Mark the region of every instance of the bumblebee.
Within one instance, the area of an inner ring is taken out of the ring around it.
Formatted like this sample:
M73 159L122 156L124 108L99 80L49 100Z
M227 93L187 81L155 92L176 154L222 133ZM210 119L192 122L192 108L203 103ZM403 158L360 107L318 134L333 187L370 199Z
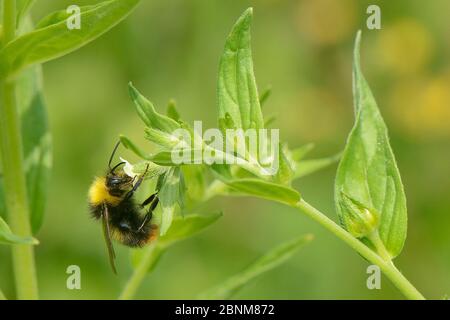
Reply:
M156 238L157 232L157 226L151 223L152 219L152 213L159 203L157 193L153 194L140 204L135 203L133 196L144 180L148 171L148 166L144 173L138 177L131 177L126 174L122 168L125 162L121 162L111 168L111 164L115 154L121 142L117 142L109 160L108 167L108 173L103 177L97 177L92 184L89 190L88 198L89 202L89 207L92 217L96 220L102 220L103 232L108 251L111 266L114 273L117 273L114 261L116 257L111 239L130 247L142 247L149 243ZM142 214L143 208L148 208L146 212Z

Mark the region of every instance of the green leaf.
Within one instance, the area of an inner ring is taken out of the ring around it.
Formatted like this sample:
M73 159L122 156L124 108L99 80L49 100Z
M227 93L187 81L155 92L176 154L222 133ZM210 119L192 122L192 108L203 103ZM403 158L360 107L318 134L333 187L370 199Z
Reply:
M40 229L43 223L52 166L52 139L48 122L47 108L43 94L42 83L42 67L38 65L25 71L16 81L17 100L21 121L23 143L28 195L28 200L30 208L31 222L33 234L36 234ZM24 25L27 30L31 30L32 26L29 19L25 21Z
M47 110L43 95L41 81L42 71L40 66L36 66L23 73L17 80L17 100L21 117L23 142L28 195L31 218L31 223L33 234L36 234L42 226L48 192L52 162L52 139L48 124L47 115Z
M132 99L136 107L138 114L143 121L148 127L162 132L171 134L177 129L181 128L181 125L176 121L157 112L155 108L151 102L147 99L130 83L129 86L129 92Z
M52 162L52 141L47 118L47 110L42 90L42 71L40 66L35 66L25 71L16 81L17 103L21 122L21 126L23 141L23 151L25 163L27 189L31 223L33 234L36 234L42 226L49 184ZM0 174L0 214L5 215L3 182ZM29 19L24 21L24 29L29 31L32 27Z
M167 247L175 243L186 239L198 233L208 227L214 223L220 218L222 217L222 213L213 213L205 215L191 214L184 217L177 217L174 219L171 227L165 235L159 238L158 243L160 246Z
M189 238L202 231L217 221L223 215L220 213L214 213L205 215L191 214L184 217L175 217L170 228L165 235L159 238L150 253L151 257L147 272L151 272L155 267L162 256L171 246L178 242ZM131 252L131 260L133 267L138 266L142 260L148 248L142 249L133 249Z
M181 120L180 114L179 113L176 107L176 103L175 100L170 100L168 105L167 108L167 116L168 116L177 122Z
M243 179L231 179L220 174L217 170L214 172L218 179L225 183L230 188L241 195L253 196L255 197L278 202L290 205L294 205L299 202L301 198L299 193L295 190L289 187L275 183L253 178Z
M184 195L184 188L185 190L184 182L181 171L180 167L172 167L162 176L160 184L161 184L161 188L159 190L159 194L160 204L162 211L162 218L160 232L161 236L165 235L171 226L173 221L176 210L183 207Z
M242 129L254 128L258 129L264 127L264 122L261 110L258 92L254 75L251 48L251 44L250 27L252 19L252 9L250 8L243 13L234 26L226 41L224 51L220 61L218 81L218 97L219 123L229 114L235 126Z
M26 16L28 12L34 4L37 1L35 0L17 0L16 3L17 10L16 8L17 14L17 25L20 26L22 21Z
M307 144L298 148L291 150L290 152L292 160L298 162L303 159L305 158L305 156L313 150L315 146L313 143L308 143L310 144Z
M147 154L134 144L130 139L123 135L120 135L120 139L121 143L125 148L130 150L134 153L141 158L145 160L149 160L150 159L150 155Z
M67 23L67 19L73 15L73 13L68 13L66 8L65 10L56 11L48 15L39 21L36 26L37 29L42 29L49 26L57 24L64 21ZM79 7L81 13L87 12L96 9L100 8L104 6L105 2L101 2L101 3Z
M186 165L182 167L182 171L184 176L189 183L187 189L187 195L190 200L195 203L202 200L204 196L206 187L205 176L206 173L205 166L201 165Z
M151 128L146 128L145 131L145 138L162 147L169 149L169 150L175 147L180 144L180 143L184 141L179 139L175 136L165 132Z
M291 188L281 185L256 179L242 179L240 180L232 180L231 182L227 183L231 188L236 190L245 195L253 196L264 199L269 200L275 201L291 205L295 205L300 199L300 194L295 190Z
M272 114L270 115L265 118L265 120L264 124L265 128L271 127L270 126L277 120L278 116L275 114Z
M360 31L356 39L354 55L354 98L356 121L348 139L337 173L335 185L335 198L337 210L341 222L347 229L346 222L352 217L345 204L343 193L366 208L372 208L380 214L379 236L385 248L392 258L397 256L402 250L406 236L407 226L407 211L405 194L393 152L389 143L388 131L369 87L361 71L360 62ZM372 236L368 234L362 241L369 244L380 252L384 249L377 248L376 241L371 240Z
M271 95L272 93L272 88L273 87L269 86L262 92L259 98L259 100L261 107L263 106Z
M12 245L15 244L31 244L35 245L39 244L38 240L35 239L30 237L20 237L12 233L11 230L4 220L0 217L0 244Z
M125 164L123 167L124 172L131 177L136 177L140 176L145 173L145 180L149 180L157 178L164 174L168 171L167 167L160 166L150 161L143 161L136 163L132 165L125 159L121 158Z
M130 82L129 87L130 95L135 105L138 114L143 121L148 126L145 130L145 137L154 143L166 149L172 149L175 147L180 147L184 142L186 147L190 148L191 136L191 132L188 127L184 126L184 123L176 121L170 117L158 113L152 103L139 93L139 92Z
M0 51L0 76L4 78L12 76L21 70L33 64L40 63L55 59L71 52L85 45L98 37L113 27L126 17L135 7L139 2L139 0L110 0L94 6L83 7L80 14L81 24L81 29L70 30L67 26L67 13L61 11L51 15L51 18L46 18L44 23L39 24L44 26L19 37L10 43ZM61 17L61 19L54 18Z
M6 205L4 195L4 189L3 184L4 186L3 177L3 172L1 171L3 167L2 163L1 162L1 152L0 155L0 218L2 217L6 218L6 213L7 215L6 209Z
M281 245L262 256L249 266L237 274L231 277L221 284L205 292L199 296L199 299L222 300L229 299L244 286L259 276L279 266L284 263L294 255L297 250L313 240L313 235L307 235Z
M177 165L173 162L172 157L172 152L168 151L162 151L150 157L150 160L155 163L162 166L174 166Z
M341 153L330 157L317 159L305 160L300 161L296 163L296 167L294 177L294 179L298 179L314 173L334 164L338 162L341 158Z

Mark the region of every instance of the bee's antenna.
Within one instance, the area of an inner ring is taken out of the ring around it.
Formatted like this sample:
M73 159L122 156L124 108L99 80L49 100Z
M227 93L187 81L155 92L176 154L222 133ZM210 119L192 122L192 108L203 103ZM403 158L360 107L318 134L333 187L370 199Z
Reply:
M110 173L114 174L114 171L120 166L125 164L125 162L121 162L118 164L110 170Z
M116 168L111 169L111 163L119 146L121 143L120 139L116 144L110 157L109 161L108 166L111 172L113 172L118 166L114 167Z

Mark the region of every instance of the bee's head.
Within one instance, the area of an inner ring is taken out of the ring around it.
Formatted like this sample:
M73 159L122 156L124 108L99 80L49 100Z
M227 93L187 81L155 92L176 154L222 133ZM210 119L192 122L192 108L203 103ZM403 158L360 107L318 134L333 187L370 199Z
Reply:
M120 191L124 191L128 190L132 188L133 182L133 178L132 178L124 173L122 169L118 172L114 171L110 171L106 176L106 185L108 189L113 190Z
M108 164L109 170L108 174L106 176L106 185L109 190L113 193L118 195L132 188L134 179L126 174L121 167L125 164L125 162L121 162L111 168L111 163L117 149L120 144L120 142L116 144L116 145L111 156Z

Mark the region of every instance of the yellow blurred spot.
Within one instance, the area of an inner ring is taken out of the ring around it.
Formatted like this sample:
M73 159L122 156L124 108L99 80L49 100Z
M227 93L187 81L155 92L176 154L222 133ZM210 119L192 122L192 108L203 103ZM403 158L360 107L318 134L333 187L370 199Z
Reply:
M404 19L394 24L384 27L380 33L379 39L377 43L377 56L381 59L381 63L394 73L413 73L419 70L428 62L432 54L433 43L432 36L425 27L416 20L408 19Z
M401 84L394 88L390 101L390 108L397 121L406 132L411 135L416 137L435 138L450 136L450 76L439 76L439 77L431 79Z
M351 36L355 33L356 15L356 2L353 0L308 0L300 2L298 7L297 16L297 24L300 32L306 35L310 41L319 45L330 45L338 43L347 37Z

